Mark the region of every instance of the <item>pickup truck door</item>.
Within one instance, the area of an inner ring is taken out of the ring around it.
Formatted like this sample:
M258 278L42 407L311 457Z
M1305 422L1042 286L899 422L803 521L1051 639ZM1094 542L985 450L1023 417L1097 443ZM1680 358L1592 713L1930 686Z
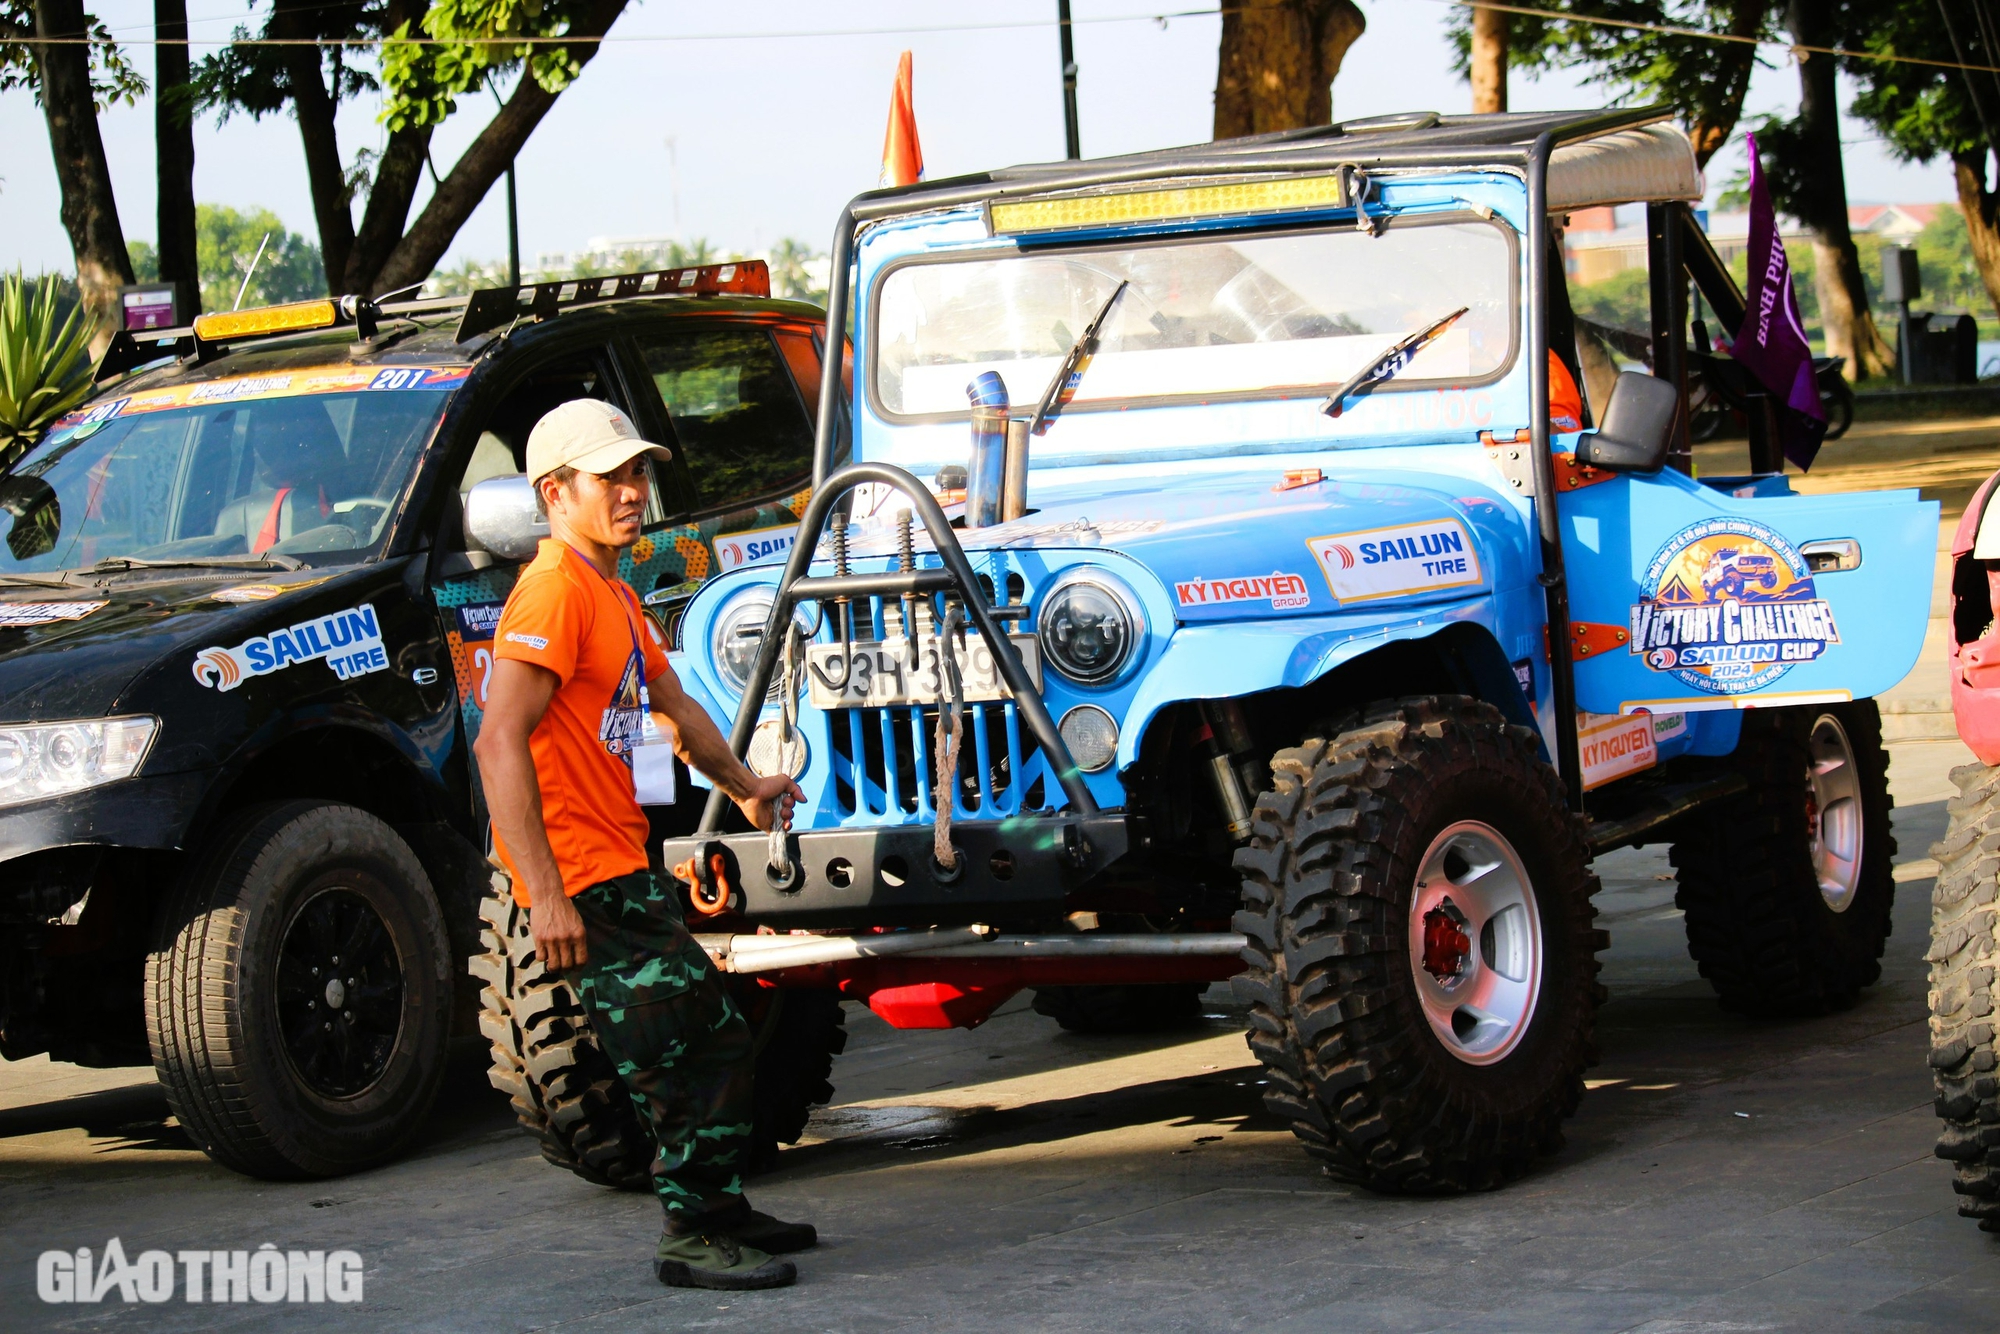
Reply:
M1940 509L1911 489L1811 496L1794 494L1784 475L1694 479L1674 471L1622 477L1576 469L1559 455L1557 473L1572 622L1572 651L1579 708L1592 713L1672 713L1868 698L1894 687L1914 666L1927 632Z

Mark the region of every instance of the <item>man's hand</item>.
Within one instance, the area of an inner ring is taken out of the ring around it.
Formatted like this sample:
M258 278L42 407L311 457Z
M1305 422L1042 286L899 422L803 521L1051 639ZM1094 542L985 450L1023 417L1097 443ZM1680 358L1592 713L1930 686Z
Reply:
M737 805L758 830L768 831L779 821L785 829L790 829L793 803L803 800L803 793L790 777L781 774L762 778L753 778L743 796L735 798Z
M584 923L570 899L559 892L553 895L534 895L529 918L530 932L536 944L537 955L548 970L557 971L580 967L587 961L587 941Z

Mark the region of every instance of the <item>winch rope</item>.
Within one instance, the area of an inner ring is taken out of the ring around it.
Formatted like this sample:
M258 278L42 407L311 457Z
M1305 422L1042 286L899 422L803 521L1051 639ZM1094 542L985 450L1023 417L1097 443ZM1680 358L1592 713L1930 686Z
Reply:
M938 865L948 871L956 868L957 858L951 842L951 823L955 802L957 756L962 734L962 685L955 649L960 624L960 607L953 602L948 607L936 648L949 699L940 701L933 747L936 759L934 858Z
M798 671L803 650L803 630L794 620L789 623L782 658L778 741L773 759L773 773L791 774L796 762L796 749L803 744L796 728ZM781 882L789 881L793 874L781 803L774 807L772 825L767 835L767 864Z

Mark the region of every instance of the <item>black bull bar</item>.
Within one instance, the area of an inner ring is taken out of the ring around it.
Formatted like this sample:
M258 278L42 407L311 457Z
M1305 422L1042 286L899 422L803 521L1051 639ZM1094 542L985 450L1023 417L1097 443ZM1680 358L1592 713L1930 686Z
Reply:
M1025 725L1061 783L1068 805L1062 812L996 821L954 821L950 829L956 864L945 868L933 855L933 826L904 824L801 830L788 835L789 875L768 864L766 834L721 834L728 798L719 788L711 790L696 834L663 843L664 863L690 885L695 908L704 913L737 912L757 918L785 917L800 925L928 923L948 913L998 915L1059 904L1070 891L1126 853L1129 837L1125 815L1101 813L1025 666L994 613L940 504L912 474L891 464L860 462L841 468L814 490L782 575L728 741L738 760L746 758L795 607L806 601L883 597L956 597L992 654ZM944 568L816 577L807 573L838 500L867 482L887 485L904 493L929 534Z

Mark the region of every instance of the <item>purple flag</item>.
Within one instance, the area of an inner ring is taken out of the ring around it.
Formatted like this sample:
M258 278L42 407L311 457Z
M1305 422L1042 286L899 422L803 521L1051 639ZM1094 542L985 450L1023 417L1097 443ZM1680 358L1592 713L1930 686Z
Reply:
M1750 371L1779 402L1779 433L1784 455L1803 470L1809 469L1824 436L1826 421L1815 378L1811 352L1798 309L1788 257L1778 233L1770 192L1764 181L1754 135L1746 134L1749 158L1748 288L1744 321L1730 349L1731 356Z

